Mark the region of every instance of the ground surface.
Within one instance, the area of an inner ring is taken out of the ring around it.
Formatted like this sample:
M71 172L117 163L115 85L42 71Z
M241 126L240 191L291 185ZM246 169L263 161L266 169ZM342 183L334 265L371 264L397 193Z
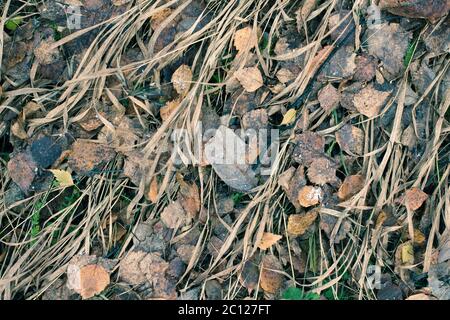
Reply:
M4 0L0 5L0 217L0 299L450 299L450 147L449 35L448 1L379 0L226 1L210 0L157 1L149 0ZM223 153L238 157L239 161L220 162Z

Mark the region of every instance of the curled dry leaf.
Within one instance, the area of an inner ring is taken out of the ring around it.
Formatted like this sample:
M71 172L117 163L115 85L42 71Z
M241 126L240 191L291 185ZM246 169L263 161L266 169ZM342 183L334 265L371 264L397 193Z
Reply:
M249 67L247 68L242 68L235 72L234 75L236 77L243 87L247 92L253 92L260 88L263 84L263 79L261 73L257 67Z
M364 186L365 178L361 175L351 175L346 177L344 181L340 187L337 194L340 200L347 200L349 199L360 191Z
M299 191L298 196L298 200L301 206L304 207L308 207L313 206L317 204L319 204L323 197L323 192L321 188L320 187L308 186L303 186Z
M378 115L382 107L386 103L389 96L390 96L390 92L380 91L374 88L373 84L370 84L364 88L354 96L353 101L355 108L362 114L368 117L368 118L372 118Z
M339 145L341 149L349 154L356 155L362 155L364 148L364 134L363 130L357 127L347 124L346 123L343 127L336 132L336 140Z
M329 84L319 91L318 96L318 100L320 104L321 107L326 111L330 111L337 107L339 104L340 99L340 95L338 91L332 84Z
M234 45L237 51L241 53L250 50L256 46L258 41L257 34L251 27L248 26L243 28L236 31L234 35Z
M266 250L272 246L279 241L282 237L281 235L274 234L269 232L265 232L262 237L258 245L258 249L259 248L262 250Z
M310 181L314 183L314 184L323 185L327 183L332 183L337 180L336 175L336 165L331 161L325 157L321 157L313 160L309 167L307 171L307 175Z
M426 200L428 198L428 194L427 194L418 188L414 187L405 192L405 197L404 202L405 200L405 206L409 209L413 211L419 209Z
M260 285L263 290L269 293L276 293L280 289L283 280L283 276L280 272L282 271L282 265L274 255L265 255L262 260L261 266L260 279Z
M193 76L192 71L189 66L182 64L173 74L171 80L176 91L180 96L185 96L189 91Z
M388 11L393 14L405 17L412 18L420 18L427 19L433 23L435 22L440 18L446 15L450 9L450 2L446 0L380 0L379 4L380 8Z
M314 223L316 219L318 214L317 210L312 210L304 214L295 214L289 215L287 228L287 232L291 235L296 237L305 234L309 227Z

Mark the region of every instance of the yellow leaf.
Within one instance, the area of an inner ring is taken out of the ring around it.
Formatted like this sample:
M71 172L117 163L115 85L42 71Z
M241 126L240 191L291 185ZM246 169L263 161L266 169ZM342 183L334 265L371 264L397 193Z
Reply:
M414 263L414 252L413 247L411 242L407 242L402 246L401 251L402 263L410 265Z
M74 183L71 175L69 172L62 170L54 169L50 169L52 170L48 170L53 174L55 178L58 182L60 186L64 187L68 187L74 185Z
M296 109L289 109L285 114L283 118L283 120L281 124L279 125L287 125L291 123L295 120L296 114Z
M262 237L260 242L258 246L261 250L265 250L271 247L272 246L282 238L282 236L267 232L265 232Z

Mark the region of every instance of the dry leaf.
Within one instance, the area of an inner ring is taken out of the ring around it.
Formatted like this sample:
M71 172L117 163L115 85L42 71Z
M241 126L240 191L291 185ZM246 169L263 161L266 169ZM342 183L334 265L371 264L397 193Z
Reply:
M406 300L436 300L438 299L434 297L423 293L420 293L412 295L405 299Z
M318 213L317 210L312 210L304 214L293 214L289 215L287 228L287 232L291 235L296 237L299 236L303 235L315 221L317 217Z
M180 105L180 100L178 99L174 99L176 100L168 101L165 105L165 106L160 109L160 115L162 120L165 121L166 121L175 109Z
M260 88L263 84L263 79L261 73L257 67L247 67L249 68L244 68L240 69L234 73L234 75L238 80L247 92L253 92Z
M337 194L340 200L344 200L344 201L349 199L360 191L364 186L365 178L361 175L351 175L346 177L344 181L340 187Z
M362 114L368 117L368 118L372 118L378 115L382 107L386 102L391 93L390 92L380 91L374 88L373 84L370 84L364 88L359 92L354 95L353 101L355 108Z
M172 14L173 10L169 8L162 8L164 9L160 10L156 13L151 16L151 20L150 24L152 29L155 30Z
M11 127L11 133L15 136L22 140L24 140L28 139L28 136L24 128L24 123L23 118L19 116L19 118L15 121Z
M276 74L277 79L282 83L284 84L287 83L292 80L295 79L295 76L289 69L285 68L281 68Z
M447 14L450 8L450 2L446 0L380 0L379 5L381 9L385 9L391 13L397 15L410 18L422 18L427 19L433 23L439 19Z
M257 44L257 33L253 30L254 29L248 26L236 31L234 35L234 45L237 50L237 51L242 52L248 51L255 47Z
M269 293L275 293L280 289L283 279L283 275L279 272L282 271L282 265L275 256L271 255L265 255L263 259L261 264L260 283L261 288L265 291Z
M419 189L420 188L413 187L405 192L405 206L409 209L413 211L418 210L427 199L428 198L428 194L427 194Z
M10 177L20 188L23 192L27 194L30 188L36 174L37 170L37 166L30 154L24 152L14 155L10 160L7 165L8 172Z
M414 229L414 244L421 245L423 245L425 242L426 238L424 234L418 229Z
M250 293L257 288L259 277L259 269L257 264L254 260L253 258L245 262L242 270L239 274L239 278L238 276L239 281L247 290Z
M110 282L109 272L101 266L93 264L95 265L86 265L80 269L80 291L78 292L84 300L92 297L100 293L107 287Z
M113 159L116 153L114 151L111 147L107 145L78 139L80 140L76 140L72 146L70 155L68 161L69 167L74 171L79 174L86 175L92 174L94 169L98 169Z
M295 121L296 113L296 109L292 108L293 109L290 109L284 114L283 119L280 125L286 125L290 124Z
M175 89L180 96L185 96L189 91L193 76L192 71L189 66L182 64L173 74L171 80Z
M73 185L74 185L74 183L71 174L68 172L63 170L53 169L48 170L53 174L56 180L59 184L59 186L64 187L69 187Z
M265 232L262 237L260 243L259 241L258 248L260 248L262 250L266 250L272 246L279 241L282 237L281 235L277 235L269 232Z
M297 135L295 139L296 145L294 149L293 154L294 160L298 163L302 165L309 166L313 160L319 157L323 156L323 152L325 144L324 138L320 135L316 133L312 132L304 132L303 134Z
M336 165L328 159L324 157L322 157L313 160L309 167L307 171L307 175L310 181L314 183L314 184L323 185L327 183L332 183L336 181Z
M148 198L154 205L157 201L158 193L159 186L158 188L158 182L156 178L157 177L154 177L151 182L149 188L148 194Z
M364 131L357 127L347 124L340 129L336 133L336 140L342 150L352 155L362 155L364 150Z
M317 6L318 4L318 0L306 0L304 1L303 1L302 5L296 13L297 27L300 30L304 23L308 17Z
M199 212L201 207L200 200L199 188L195 183L191 184L187 183L180 179L179 182L180 184L179 197L178 199L181 205L190 218L195 218Z
M318 96L318 100L322 108L327 112L332 110L338 106L339 104L340 99L340 95L338 91L332 84L329 84L319 91Z
M161 258L160 254L154 252L150 253L139 251L132 251L127 254L120 264L119 273L121 279L132 285L139 285L145 282L149 282L152 286L166 279L165 278L165 273L169 266L167 262Z
M299 191L298 196L298 200L301 206L305 207L309 207L318 204L322 200L323 196L323 192L321 188L319 187L307 186L303 186Z
M401 251L401 260L403 265L410 265L414 264L414 251L412 243L409 241L404 243L399 247Z
M181 227L185 225L187 221L186 213L183 208L179 201L175 201L177 202L173 202L166 207L161 214L161 218L160 216L162 222L167 228L174 229Z
M48 65L58 60L60 56L58 48L54 48L51 46L55 43L54 42L53 40L42 40L40 44L34 49L34 54L38 62L43 65Z

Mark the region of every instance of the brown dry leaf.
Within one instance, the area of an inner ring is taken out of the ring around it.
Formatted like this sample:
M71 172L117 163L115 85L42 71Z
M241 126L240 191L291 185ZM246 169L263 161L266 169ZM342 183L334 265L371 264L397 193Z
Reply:
M98 169L113 159L116 153L114 151L109 145L103 144L77 139L73 144L71 148L71 152L68 161L69 167L74 171L79 174L88 175L92 174L94 169Z
M353 101L355 108L362 114L368 117L368 118L372 118L378 115L382 107L386 104L387 100L391 93L384 91L380 91L374 88L373 84L370 84L364 88L354 96Z
M247 67L249 68L244 68L240 69L234 73L234 75L238 80L247 92L253 92L260 88L263 84L263 79L261 73L257 67Z
M198 186L194 183L190 184L180 179L179 182L180 184L179 197L178 199L182 207L190 218L195 218L199 212L201 207L199 190Z
M11 133L18 138L22 140L24 140L28 139L28 136L24 128L24 123L23 118L19 116L19 118L15 121L11 127Z
M182 244L176 250L178 255L185 264L189 264L190 261L195 249L195 246L193 245Z
M253 258L245 262L242 270L239 274L239 281L247 290L250 293L257 288L259 277L259 269L257 263L253 260L256 260Z
M260 281L260 285L263 290L269 293L275 293L280 289L284 276L279 272L282 271L282 265L275 256L271 255L264 255L261 265Z
M293 152L293 156L295 161L302 165L309 166L315 158L322 156L325 144L324 138L320 135L314 132L304 132L303 134L297 135L295 139L296 145Z
M306 180L303 166L299 166L296 170L293 166L287 170L279 176L279 180L278 182L283 189L287 196L289 200L294 206L296 209L300 209L300 205L298 197L299 195L299 190L307 184Z
M329 84L319 91L318 96L318 100L322 108L327 112L332 110L338 106L339 104L340 99L340 95L338 91L332 84Z
M121 261L119 271L120 278L131 285L139 285L148 282L153 285L157 284L165 280L165 273L169 266L167 262L161 258L160 254L154 252L150 253L139 251L132 251L127 254L125 258Z
M336 133L336 140L342 150L349 154L354 155L362 155L364 150L364 131L357 127L347 124L340 129Z
M251 129L258 130L267 128L267 126L269 122L269 117L266 109L261 108L259 109L252 110L248 112L242 117L242 121L241 124L244 130Z
M329 239L334 241L334 243L338 243L346 238L352 226L350 222L346 219L341 223L337 232L333 239L331 239L333 232L334 228L335 228L339 218L328 214L320 214L320 221L319 226L321 230L323 230Z
M234 35L234 45L238 52L240 53L251 50L253 48L257 45L258 40L257 33L250 27L248 26L243 28L236 31Z
M404 71L404 57L407 51L412 36L412 32L407 32L400 24L394 23L389 24L387 23L383 23L374 28L368 29L367 36L366 36L368 47L368 53L380 59L383 63L383 67L381 71L386 79L390 81L399 76Z
M438 300L438 299L430 295L429 295L422 293L417 293L419 294L414 294L405 299L406 300Z
M289 69L285 68L281 68L276 74L277 79L283 84L285 84L294 79L295 79L295 76Z
M421 245L423 245L425 242L426 238L424 234L418 229L414 229L414 244Z
M160 115L162 120L165 121L166 121L175 109L180 105L180 100L178 99L174 99L176 100L168 101L165 105L165 106L160 109Z
M377 68L377 59L370 55L364 54L361 55L356 57L355 61L356 65L355 74L354 72L353 79L354 81L363 82L369 82L375 77Z
M84 300L92 297L101 292L107 287L110 282L110 277L108 271L101 266L93 264L91 265L86 265L80 269L80 291L78 292Z
M308 17L317 6L318 4L318 0L304 0L301 6L296 13L296 14L297 27L299 31Z
M160 10L156 13L151 16L151 22L150 24L152 29L155 30L172 14L173 10L169 8L162 8L164 9Z
M318 213L317 210L312 210L304 214L293 214L289 215L287 228L287 232L291 235L296 237L305 234L305 233L315 221L317 217Z
M299 191L298 196L298 200L301 206L304 207L308 207L313 206L317 204L322 200L323 196L323 192L321 188L319 187L307 186L303 186Z
M162 222L167 228L174 229L181 227L185 225L187 221L187 218L186 213L179 201L175 201L170 204L165 208L161 214L161 220Z
M176 91L180 96L185 96L189 91L193 76L191 68L189 66L182 64L173 74L171 80Z
M420 18L427 19L434 24L440 18L446 15L450 9L450 2L446 0L380 0L379 4L380 8L388 11L393 14L405 17L412 18Z
M262 237L258 245L258 249L259 248L262 250L266 250L272 246L279 241L282 237L281 235L274 234L269 232L265 232Z
M25 194L27 194L31 186L34 179L36 173L37 167L36 163L33 161L32 156L28 153L23 152L18 154L11 158L7 165L8 172L11 178L20 188Z
M314 183L314 184L323 185L327 183L332 183L337 180L336 175L336 165L331 161L324 157L313 160L309 167L307 171L307 175L310 181Z
M418 188L414 187L405 192L405 197L404 202L405 200L405 206L409 209L413 211L418 210L427 199L428 198L428 194L427 194Z
M60 56L60 54L58 48L53 48L52 46L54 42L53 40L42 40L40 44L34 49L34 54L38 62L43 65L48 65L58 60Z
M151 182L149 188L148 195L147 193L147 197L154 205L157 201L158 195L159 190L157 178L155 177L154 177Z
M365 178L361 175L349 175L351 176L347 176L342 184L339 189L337 195L339 199L344 201L349 199L360 191L364 186Z

